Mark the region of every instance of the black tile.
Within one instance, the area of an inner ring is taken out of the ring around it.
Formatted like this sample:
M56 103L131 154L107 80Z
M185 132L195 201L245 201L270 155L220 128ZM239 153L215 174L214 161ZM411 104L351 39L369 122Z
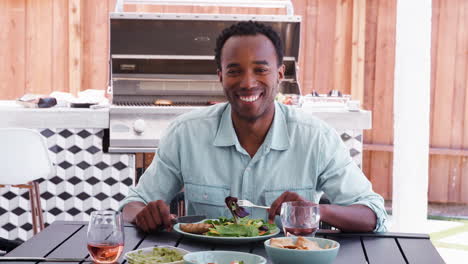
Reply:
M53 193L52 195L51 193L47 191L45 192L40 195L41 197L42 198L46 200L47 200L53 197Z
M74 154L75 154L81 151L82 149L75 145L71 146L73 147L68 148L68 151Z
M11 200L16 197L17 197L17 194L14 193L10 191L6 192L4 195L3 193L3 197L9 200Z
M114 164L113 163L113 167L120 171L128 167L123 163L119 161L120 162L118 162Z
M101 193L98 194L94 197L96 198L101 201L102 201L108 198L109 196L101 192Z
M97 210L93 208L90 208L84 212L88 215L91 215L92 211L93 212Z
M70 195L70 194L66 192L63 192L57 196L61 198L61 199L65 201L66 200L72 197L72 195Z
M11 211L13 213L18 216L19 216L25 213L27 211L19 207L16 207L15 209Z
M102 139L104 135L104 130L100 130L99 132L95 133L96 136Z
M120 201L124 199L126 197L122 194L120 193L118 193L113 196L111 197L114 199L118 201Z
M73 133L67 129L65 129L60 132L58 134L65 138L67 138L71 136L72 134L73 136Z
M56 154L64 150L63 149L63 148L58 145L55 145L51 147L50 146L49 150Z
M40 133L47 138L48 138L55 134L55 132L53 132L53 131L49 129L45 129L44 131L43 129Z
M89 198L91 196L87 194L88 193L82 192L76 196L78 198L83 201Z
M77 209L73 207L74 208L72 208L68 210L67 209L67 213L73 216L75 216L81 212Z
M29 200L29 191L25 191L27 192L22 193L20 196L27 200Z
M88 152L92 154L94 154L100 151L100 149L94 146L92 146L87 149L85 150Z
M86 138L90 136L91 135L93 135L87 131L87 130L83 130L78 133L76 134L82 138Z
M0 207L0 216L6 213L8 211L4 209L2 209L4 208Z
M362 142L362 135L359 135L355 137L356 140L360 142Z
M67 180L67 181L71 183L72 185L76 185L81 182L83 181L79 178L75 176L72 177Z
M33 181L39 184L45 181L45 179L43 178L39 178Z
M66 161L64 161L60 163L57 165L66 170L67 169L71 167L72 165L72 164Z
M109 167L109 165L101 161L102 162L100 162L96 164L94 165L101 170L103 170Z
M351 137L351 136L346 133L344 133L342 134L341 135L342 142L343 140L344 142L349 140Z
M80 168L80 169L85 170L91 166L90 164L85 161L82 161L76 165Z
M115 178L110 177L108 178L104 181L104 182L109 185L111 186L115 184L116 183L118 182L114 179Z
M131 186L133 184L133 180L129 177L127 178L121 182L127 186Z
M2 228L8 231L8 232L16 228L16 226L10 223L8 223L4 225L3 224Z
M49 214L50 213L55 216L56 216L62 213L63 211L56 207L52 208L54 209L49 210Z
M351 157L355 157L356 155L360 154L360 152L353 148L351 148L350 151L350 155Z
M99 182L100 182L99 179L98 179L93 176L89 178L85 181L92 185L94 185Z
M64 181L63 179L57 176L52 177L54 178L49 179L49 181L57 185L58 184L62 182L63 181Z
M26 223L24 224L21 226L20 226L23 230L27 231L32 230L32 226L33 227L30 223Z

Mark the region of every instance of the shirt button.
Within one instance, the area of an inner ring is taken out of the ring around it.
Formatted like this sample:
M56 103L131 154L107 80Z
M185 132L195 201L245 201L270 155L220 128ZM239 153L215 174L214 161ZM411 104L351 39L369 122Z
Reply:
M248 167L247 166L246 171L250 171L251 169L252 168Z
M205 193L204 192L203 197L206 201L208 199L208 195L209 194Z

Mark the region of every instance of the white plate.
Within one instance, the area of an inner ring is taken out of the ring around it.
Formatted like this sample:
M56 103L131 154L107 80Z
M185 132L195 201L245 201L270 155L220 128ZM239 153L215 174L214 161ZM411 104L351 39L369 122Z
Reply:
M183 235L187 237L199 240L202 240L206 242L218 243L229 244L239 244L259 241L263 241L275 236L280 232L279 228L276 229L276 231L268 235L251 237L219 237L196 234L194 234L185 232L180 229L180 224L176 224L175 226L174 224L174 231ZM206 221L204 220L199 222L197 223L200 223ZM211 219L214 220L218 220L216 219Z
M126 254L125 252L124 258L128 263L130 258L129 255L131 253L135 253L139 251L143 251L143 253L150 252L155 248L165 248L177 250L182 256L187 254L191 252L188 251L180 248L169 246L160 246L156 247L151 247L143 248L127 252ZM163 264L183 264L184 262L183 258L182 260L173 262L167 262ZM154 263L156 264L156 262Z

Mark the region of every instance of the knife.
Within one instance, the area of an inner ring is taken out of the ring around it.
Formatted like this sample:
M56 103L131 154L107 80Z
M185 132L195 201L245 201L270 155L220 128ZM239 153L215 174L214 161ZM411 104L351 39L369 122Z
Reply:
M188 216L184 216L178 217L172 220L173 225L174 224L179 223L192 223L199 222L206 219L207 218L206 215L192 215Z
M0 257L0 262L15 261L22 261L41 262L93 262L93 260L92 259L74 258L58 258L38 257Z

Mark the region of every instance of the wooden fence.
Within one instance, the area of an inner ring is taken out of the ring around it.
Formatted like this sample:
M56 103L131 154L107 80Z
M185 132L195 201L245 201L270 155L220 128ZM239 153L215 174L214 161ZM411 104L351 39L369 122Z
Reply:
M331 89L338 89L362 100L364 108L373 111L373 128L365 133L364 171L373 183L375 189L387 199L391 199L392 189L393 97L393 76L395 45L396 0L293 0L296 15L302 15L300 71L299 77L303 93L310 93L313 89L323 94ZM0 99L14 99L26 93L48 94L52 91L66 91L74 94L84 89L106 89L108 72L108 13L114 9L115 0L71 0L65 1L43 0L0 0ZM468 203L468 124L468 77L468 0L433 0L431 136L430 179L429 201ZM126 11L258 14L263 13L284 14L284 10L272 9L245 8L126 6Z

